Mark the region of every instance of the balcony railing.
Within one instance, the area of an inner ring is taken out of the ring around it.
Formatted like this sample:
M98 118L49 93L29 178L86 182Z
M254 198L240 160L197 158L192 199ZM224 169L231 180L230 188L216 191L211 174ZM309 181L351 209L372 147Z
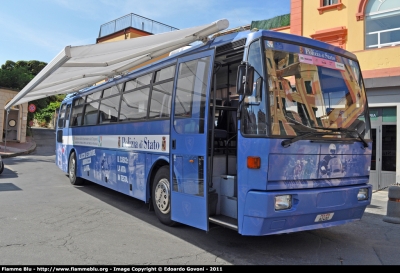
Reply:
M173 31L178 29L150 19L141 16L133 13L127 15L117 19L104 24L100 26L99 38L109 35L124 29L128 27L132 27L152 34L157 34L165 32Z
M400 28L392 28L394 29L389 29L385 30L377 31L366 33L367 37L369 35L377 35L377 44L375 44L367 45L367 48L380 48L384 47L400 45L400 33ZM396 36L399 37L399 39L392 41L388 42L384 42L390 40L391 40L390 33L392 33L392 34L397 31L398 32L399 32ZM387 37L386 35L387 33Z

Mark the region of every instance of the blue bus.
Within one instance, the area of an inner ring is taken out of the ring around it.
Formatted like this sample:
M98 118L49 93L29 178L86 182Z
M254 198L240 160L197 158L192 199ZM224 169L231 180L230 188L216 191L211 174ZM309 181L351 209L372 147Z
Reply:
M340 48L304 37L264 30L243 31L219 33L202 43L119 77L67 96L60 107L56 133L56 165L67 174L72 184L77 186L87 180L141 200L148 204L162 223L169 226L181 223L207 231L214 224L235 230L240 234L254 236L294 232L336 226L360 219L371 200L372 192L369 177L372 146L367 98L359 64L355 55Z

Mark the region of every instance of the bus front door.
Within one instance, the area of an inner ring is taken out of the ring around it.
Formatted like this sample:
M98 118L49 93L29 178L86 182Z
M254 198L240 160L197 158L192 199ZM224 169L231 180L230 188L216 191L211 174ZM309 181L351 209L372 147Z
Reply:
M208 197L207 170L207 137L208 105L211 81L212 68L214 57L214 50L207 51L178 59L178 67L172 106L171 139L170 167L171 195L171 216L172 220L205 230L208 230L208 210L207 201Z

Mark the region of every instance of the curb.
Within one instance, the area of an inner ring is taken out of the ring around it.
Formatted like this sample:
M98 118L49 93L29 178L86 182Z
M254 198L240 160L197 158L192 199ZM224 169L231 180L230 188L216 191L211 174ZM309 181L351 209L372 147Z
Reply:
M372 191L372 193L374 193L388 189L390 186L400 186L400 183L396 182L397 183L394 183L385 187L377 189L377 190Z
M32 142L32 143L31 147L28 150L21 152L10 154L6 154L0 156L3 158L9 158L18 156L22 155L26 155L31 153L35 151L36 149L36 142Z

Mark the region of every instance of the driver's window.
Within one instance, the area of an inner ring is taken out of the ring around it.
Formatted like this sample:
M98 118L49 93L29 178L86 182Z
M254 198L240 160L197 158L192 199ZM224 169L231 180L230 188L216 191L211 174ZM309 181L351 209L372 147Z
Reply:
M243 125L243 129L245 134L257 135L267 135L267 128L266 124L267 118L267 113L265 100L266 100L264 89L265 89L265 82L263 76L262 53L260 44L259 40L252 43L249 48L248 63L254 67L254 80L253 91L252 95L246 97L244 101ZM256 89L257 85L261 85L261 88L257 88Z

